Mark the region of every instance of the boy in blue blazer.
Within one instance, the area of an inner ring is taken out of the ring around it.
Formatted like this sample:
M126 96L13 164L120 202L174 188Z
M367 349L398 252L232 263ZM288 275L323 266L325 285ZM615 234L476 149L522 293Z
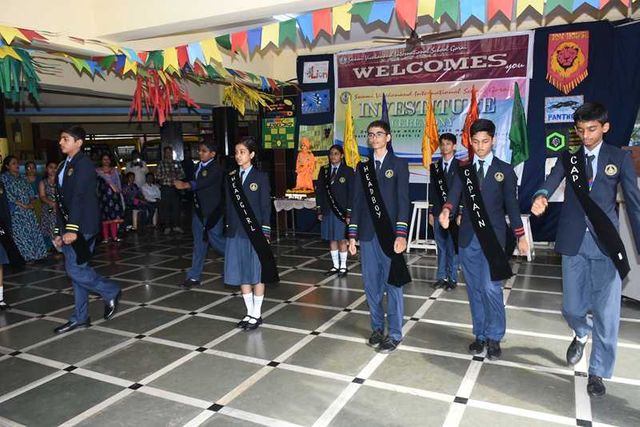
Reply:
M621 303L621 282L629 271L629 266L623 243L618 234L619 222L616 203L617 187L621 184L638 254L640 251L640 197L635 170L629 153L603 142L603 135L609 130L608 113L603 105L595 103L585 103L574 112L575 128L583 146L575 152L563 152L541 189L535 193L531 210L534 215L543 215L548 205L548 199L562 181L566 179L563 204L557 231L555 250L562 255L563 291L563 315L576 335L566 353L567 365L574 365L581 360L590 331L593 339L587 390L589 395L598 397L607 393L602 378L611 378L615 362ZM587 317L590 310L592 318Z

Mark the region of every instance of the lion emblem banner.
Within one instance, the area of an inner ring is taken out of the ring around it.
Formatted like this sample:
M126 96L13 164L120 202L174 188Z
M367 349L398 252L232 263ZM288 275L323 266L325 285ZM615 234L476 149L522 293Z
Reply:
M589 31L579 31L577 32L570 32L549 34L548 39L548 52L547 79L552 85L565 94L569 94L572 90L586 78L588 74L588 63Z

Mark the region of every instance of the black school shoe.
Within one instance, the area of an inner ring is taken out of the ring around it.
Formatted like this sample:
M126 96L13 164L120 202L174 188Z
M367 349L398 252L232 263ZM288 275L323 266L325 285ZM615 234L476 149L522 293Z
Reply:
M488 340L487 345L487 358L492 361L500 359L502 352L500 346L500 341Z
M244 327L245 330L248 331L257 329L263 322L263 321L262 317L257 318L250 316L249 315L250 319ZM250 320L252 319L257 321L253 324Z
M201 282L197 280L191 279L187 279L183 282L182 286L187 289L191 289L193 287L197 287L201 286Z
M436 289L445 287L447 282L447 281L443 279L440 279L436 281L436 282L432 284L432 288Z
M395 340L388 336L387 336L378 347L378 351L381 353L390 353L396 350L401 341L399 340Z
M383 342L384 338L383 332L381 331L376 330L374 331L373 331L367 343L370 346L376 348Z
M590 397L603 397L606 393L606 388L603 382L602 377L594 375L589 374L588 379L587 391Z
M454 281L447 280L445 287L444 285L444 290L447 292L449 292L453 290L457 287L457 283Z
M582 359L586 342L584 343L580 342L575 336L567 350L566 357L567 364L570 366L574 366Z
M487 343L483 340L477 339L469 345L468 350L469 348L469 353L473 355L477 355L483 352L486 344Z
M338 277L341 278L346 277L348 273L348 269L346 268L340 268L339 270Z
M335 274L339 272L339 269L335 267L332 267L323 274L326 276L330 276Z

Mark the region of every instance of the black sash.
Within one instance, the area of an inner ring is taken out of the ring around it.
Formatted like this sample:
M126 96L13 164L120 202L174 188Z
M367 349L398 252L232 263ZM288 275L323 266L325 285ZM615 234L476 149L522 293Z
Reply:
M233 201L233 205L239 217L245 231L250 240L252 245L258 256L261 266L261 283L272 283L279 282L279 276L272 250L269 243L263 234L253 211L243 190L241 181L238 176L237 171L232 171L228 179L230 192Z
M595 234L598 240L604 248L606 253L613 262L622 280L624 280L630 270L630 266L624 245L616 228L604 211L591 199L585 171L585 159L583 150L579 149L575 154L565 151L562 155L562 160L565 172L565 176L575 193L587 217L593 226Z
M434 186L436 190L435 195L438 200L440 207L444 206L448 198L448 187L444 170L440 166L439 162L431 163L431 175L434 180ZM443 229L444 232L450 234L454 243L454 250L457 255L458 251L458 225L456 221L452 221L450 224L448 229ZM439 219L435 218L436 222Z
M21 254L12 237L11 231L9 227L0 219L0 243L5 250L9 259L10 264L15 267L24 265L25 261Z
M324 175L325 181L325 188L329 204L333 212L342 222L346 224L346 220L347 214L346 210L341 207L335 199L331 187L330 171L331 167L325 169Z
M81 265L89 261L92 255L90 248L90 243L93 238L93 236L88 242L81 232L76 232L77 238L71 245L76 255L76 264ZM60 167L59 165L55 180L58 196L56 199L58 210L64 221L66 226L69 222L69 214L64 205L62 199L62 194L59 182L59 175ZM60 230L60 235L64 234L65 229ZM67 177L63 177L64 180ZM64 165L63 161L62 165Z
M463 192L465 199L465 208L468 212L475 233L477 237L483 252L489 264L491 281L500 281L505 280L514 275L509 264L509 256L505 254L505 250L502 248L493 228L484 205L473 163L458 168L463 185Z
M362 184L376 234L380 245L385 255L391 259L391 265L388 280L389 284L399 287L411 282L410 274L403 255L394 252L395 233L385 205L380 192L375 171L371 166L371 162L359 162L358 166L360 173Z

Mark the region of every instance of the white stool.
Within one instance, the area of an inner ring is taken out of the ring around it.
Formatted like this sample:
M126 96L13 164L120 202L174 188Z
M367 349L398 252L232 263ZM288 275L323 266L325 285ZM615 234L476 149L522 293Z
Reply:
M435 250L437 255L437 246L434 240L428 239L428 225L425 231L425 238L421 240L420 236L422 221L423 210L426 217L428 214L428 201L412 201L413 208L408 237L407 253L409 253L411 248L430 250L429 249Z

